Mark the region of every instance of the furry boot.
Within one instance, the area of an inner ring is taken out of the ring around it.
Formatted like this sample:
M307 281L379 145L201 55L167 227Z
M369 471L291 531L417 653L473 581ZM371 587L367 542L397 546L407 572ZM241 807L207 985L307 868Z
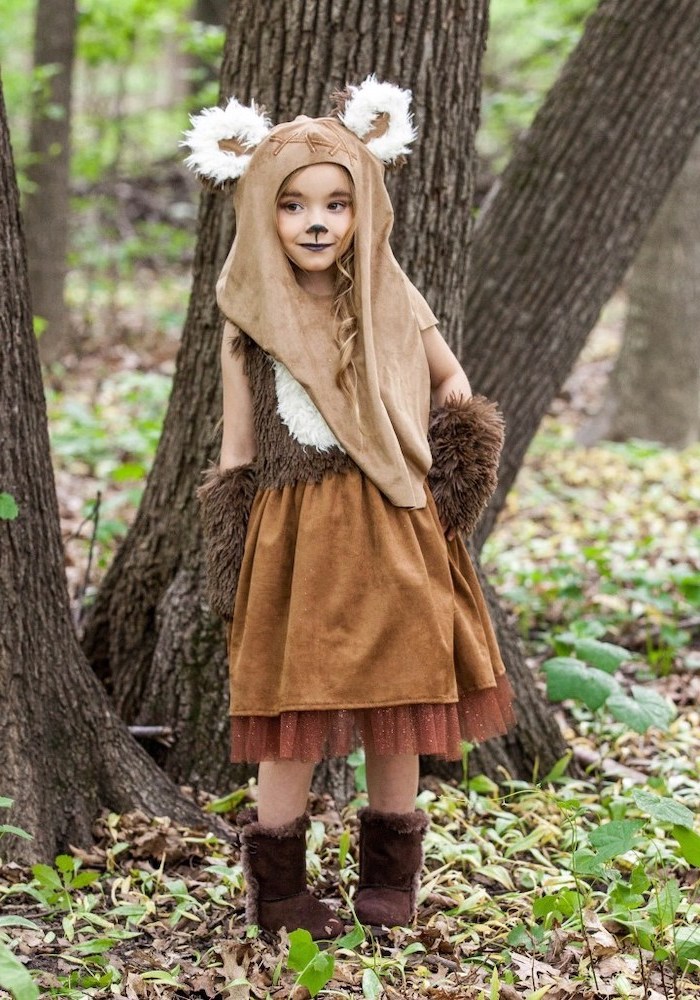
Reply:
M360 867L359 884L354 903L357 916L362 923L377 926L407 926L414 917L423 859L422 839L429 824L428 814L420 810L408 813L385 813L364 807L358 814L360 821Z
M344 932L344 925L331 909L312 895L306 886L306 833L310 825L308 813L280 827L266 827L255 821L257 817L253 811L250 821L243 828L241 834L243 868L247 883L246 917L248 924L256 924L270 931L278 931L284 926L289 932L301 927L309 931L313 939L330 939Z

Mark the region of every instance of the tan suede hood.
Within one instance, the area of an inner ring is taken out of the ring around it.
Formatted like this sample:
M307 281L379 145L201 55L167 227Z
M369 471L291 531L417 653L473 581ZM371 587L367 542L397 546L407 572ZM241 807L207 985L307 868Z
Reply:
M427 304L399 267L388 242L394 214L384 183L384 166L339 119L301 117L273 128L252 153L250 163L234 192L237 234L217 284L217 301L224 315L274 358L282 362L305 389L347 453L394 505L409 508L426 506L423 482L432 462L427 437L430 400L430 377L420 332L438 322ZM358 376L358 402L362 426L358 422L351 403L335 383L339 352L334 340L330 298L313 297L299 286L276 231L276 195L285 178L299 167L328 161L348 169L356 190L355 273L361 304L358 345L353 356Z

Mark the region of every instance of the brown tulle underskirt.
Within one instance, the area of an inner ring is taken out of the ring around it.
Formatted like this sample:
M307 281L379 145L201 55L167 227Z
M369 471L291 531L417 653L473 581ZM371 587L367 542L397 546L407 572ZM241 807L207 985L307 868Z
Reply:
M231 761L236 762L254 762L283 759L316 762L328 757L345 756L360 745L382 755L415 754L438 756L452 761L462 757L461 741L480 742L504 734L516 722L512 706L514 694L506 674L496 677L496 687L461 694L458 703L404 705L373 708L296 711L284 712L277 716L231 716Z

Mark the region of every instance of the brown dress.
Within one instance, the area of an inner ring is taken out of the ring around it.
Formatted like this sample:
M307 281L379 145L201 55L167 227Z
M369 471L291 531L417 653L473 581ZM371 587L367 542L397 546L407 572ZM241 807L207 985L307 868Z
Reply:
M504 733L514 720L510 687L480 586L465 547L459 538L446 543L432 496L422 510L395 507L340 448L322 450L298 444L278 414L272 360L246 336L241 336L253 398L258 449L259 487L250 516L233 617L228 633L232 761L291 759L317 761L327 756L344 755L361 743L383 754L420 753L459 759L462 740L479 741Z

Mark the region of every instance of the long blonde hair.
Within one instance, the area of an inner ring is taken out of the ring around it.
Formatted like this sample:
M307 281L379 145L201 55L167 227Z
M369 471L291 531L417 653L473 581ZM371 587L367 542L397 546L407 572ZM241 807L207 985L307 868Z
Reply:
M336 262L337 269L334 288L333 311L335 323L335 341L339 349L339 360L336 372L336 384L351 402L356 406L357 398L357 373L353 357L357 345L359 329L358 311L355 290L355 221L344 238ZM354 199L354 187L349 177Z

